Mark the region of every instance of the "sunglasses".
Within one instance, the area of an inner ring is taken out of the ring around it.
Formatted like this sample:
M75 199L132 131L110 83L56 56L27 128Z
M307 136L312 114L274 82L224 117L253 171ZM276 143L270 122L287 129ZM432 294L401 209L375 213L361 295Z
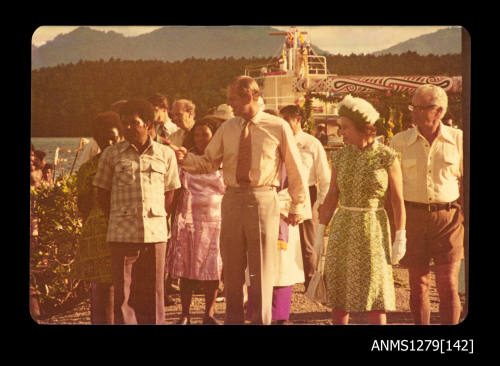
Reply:
M411 105L412 104L408 105L408 109L411 111L421 111L436 107L438 106L436 105L419 106Z

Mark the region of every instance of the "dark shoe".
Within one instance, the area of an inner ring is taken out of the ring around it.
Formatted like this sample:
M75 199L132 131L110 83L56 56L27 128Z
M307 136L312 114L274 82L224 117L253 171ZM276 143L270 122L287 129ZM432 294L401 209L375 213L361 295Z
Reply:
M164 301L164 305L167 306L171 306L175 304L175 302L170 296L166 295L165 296Z
M215 318L213 317L205 317L202 324L205 325L222 325L223 323Z
M178 320L176 324L179 325L189 325L191 324L190 322L190 318L188 317L184 317L184 316L182 317Z

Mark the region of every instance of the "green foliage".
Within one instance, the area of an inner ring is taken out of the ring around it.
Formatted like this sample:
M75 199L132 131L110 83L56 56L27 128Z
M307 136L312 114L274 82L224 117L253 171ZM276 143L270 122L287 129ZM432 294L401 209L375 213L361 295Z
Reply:
M83 290L83 284L78 280L73 279L70 274L76 251L78 239L81 233L82 222L78 214L76 199L76 176L71 175L57 177L55 185L43 184L36 189L32 188L30 192L34 208L32 214L38 217L38 240L31 244L30 257L30 284L38 298L44 313L50 313L78 299Z
M378 136L383 135L386 141L390 140L394 135L403 130L403 113L397 108L393 107L389 107L389 115L386 117L382 117L377 120L375 124Z
M68 137L90 136L89 121L98 113L109 109L111 104L117 100L138 97L146 98L157 92L165 94L171 103L174 99L185 98L193 100L197 107L195 114L199 117L205 115L209 108L226 102L225 88L233 77L243 74L246 66L270 63L271 58L240 58L226 57L221 59L197 59L193 58L172 62L139 60L131 61L116 59L93 61L81 61L75 64L69 64L33 70L31 74L31 124L33 136ZM330 73L343 75L461 75L461 55L421 56L412 51L401 55L352 55L348 56L336 55L327 56L327 62Z
M311 134L314 127L315 122L312 113L312 98L310 94L306 94L304 104L302 108L301 109L303 124L303 130L308 133Z

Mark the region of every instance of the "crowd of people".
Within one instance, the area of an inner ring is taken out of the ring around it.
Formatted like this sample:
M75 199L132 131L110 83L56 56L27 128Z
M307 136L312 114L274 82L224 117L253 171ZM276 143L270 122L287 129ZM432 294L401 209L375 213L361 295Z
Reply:
M325 256L324 281L333 324L348 324L350 312L367 312L369 324L386 324L386 311L396 311L392 265L402 263L409 269L411 293L410 305L415 324L429 324L430 263L434 260L442 324L457 324L459 320L458 272L463 253L462 176L463 168L462 131L448 126L441 121L447 110L447 98L443 89L429 85L419 87L414 94L410 108L415 126L394 136L389 147L376 139L374 124L380 115L368 101L347 95L339 105L340 131L345 146L333 152L330 166L323 144L315 137L302 131L301 109L296 105L285 106L278 111L266 110L256 81L246 75L232 80L227 89L227 102L198 119L195 104L187 99L174 100L170 111L167 97L158 93L149 98L119 101L92 120L92 139L81 156L83 163L78 172L78 207L84 222L73 275L91 283L91 318L93 324L164 324L166 306L171 305L174 285L177 281L182 307L177 324L188 326L193 293L200 290L205 296L204 324L289 324L293 285L303 283L307 291L324 248L316 246L331 221ZM226 314L215 314L215 303L222 295L226 304ZM32 146L32 181L41 174L35 172L37 155Z

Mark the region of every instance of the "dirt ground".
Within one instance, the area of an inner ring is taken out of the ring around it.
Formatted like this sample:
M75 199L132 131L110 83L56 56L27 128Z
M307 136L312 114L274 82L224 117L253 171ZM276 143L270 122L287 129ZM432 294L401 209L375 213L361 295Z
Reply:
M293 325L329 325L331 318L330 309L322 305L314 303L304 296L304 284L296 284L294 288L292 298L290 321ZM387 325L413 324L409 308L409 297L408 270L394 266L394 278L396 293L396 305L397 311L387 313ZM47 319L37 321L37 323L47 325L51 324L78 325L90 324L90 312L89 301L86 300L70 311L55 315ZM198 294L193 296L193 300L191 308L191 325L200 325L204 314L204 295ZM175 293L172 297L176 304L165 307L166 325L176 324L181 312L180 296ZM435 286L434 273L432 273L432 284L430 297L431 307L431 324L439 324L439 298ZM350 325L367 324L366 314L360 313L352 313L350 319ZM225 310L225 301L216 305L215 317L223 321ZM465 295L461 293L460 298L464 310ZM466 316L465 311L462 311L461 321Z

